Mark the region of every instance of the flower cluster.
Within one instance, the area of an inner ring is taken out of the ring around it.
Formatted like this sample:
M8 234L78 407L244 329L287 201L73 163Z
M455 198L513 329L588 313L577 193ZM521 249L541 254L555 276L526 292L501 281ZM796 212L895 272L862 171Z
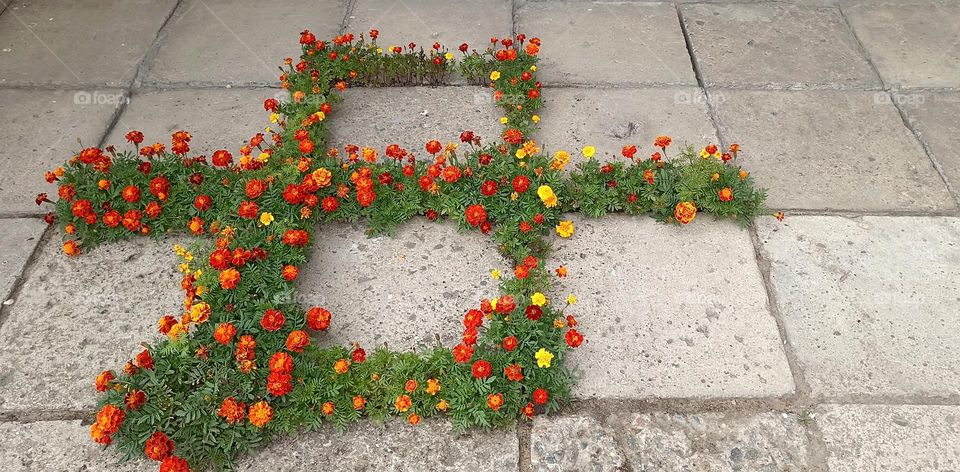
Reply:
M206 236L187 247L176 246L185 296L182 314L161 316L157 329L164 337L119 369L98 374L93 386L104 395L90 435L98 444L115 444L127 457L142 453L168 471L229 467L237 455L257 447L274 433L317 428L326 420L341 428L363 417L401 416L411 426L432 415L447 414L458 428L503 425L557 409L568 396L574 379L564 364L566 355L585 341L570 310L577 298L552 299L551 278L567 276L566 267L547 268L548 236L571 237L576 227L562 215L579 210L591 215L620 209L689 223L700 209L745 221L763 211L763 192L754 190L748 176L732 164L738 149L724 153L709 145L697 159L689 149L672 160L665 155L671 138L658 137L650 160L637 158L636 146L622 149L626 162L598 165L592 146L580 150L585 159L568 178L564 173L572 155L561 150L549 157L532 138L543 102L535 73L540 40L522 35L492 40L482 53L461 44L460 59L437 43L424 52L413 44L381 48L374 29L367 39L348 34L323 42L307 30L300 35L301 58L287 61L280 80L290 100L267 99L263 104L272 124L235 152L219 149L209 157L191 154L189 132L174 132L168 149L164 143L146 144L144 134L133 130L125 136L135 152L87 148L46 178L57 185L59 199L46 220L64 227L64 252L72 257L95 245L141 235L183 231ZM314 339L331 327L333 315L323 307L303 308L294 302L295 284L313 241L316 222L368 220L373 233L391 233L397 225L419 214L431 220L452 219L463 228L492 235L510 264L509 277L494 269L502 294L479 301L463 315L463 335L453 348L439 345L425 354L351 345L319 348ZM421 150L390 145L382 150L350 144L342 149L326 148L327 122L334 117L342 91L351 86L437 83L454 70L492 87L505 125L501 135L485 138L465 130L455 142L428 141ZM39 195L38 205L51 200Z

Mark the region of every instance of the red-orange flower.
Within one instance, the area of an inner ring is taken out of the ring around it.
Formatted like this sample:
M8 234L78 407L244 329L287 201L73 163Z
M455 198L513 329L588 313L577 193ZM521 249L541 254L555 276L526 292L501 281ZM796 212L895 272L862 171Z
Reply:
M159 472L190 472L188 461L177 456L170 455L161 462Z
M234 325L228 322L226 323L222 323L217 326L214 332L214 337L215 341L222 345L226 345L230 343L237 331Z
M352 400L353 408L358 411L363 409L366 403L366 399L361 395L355 395Z
M134 389L129 392L125 397L124 402L127 410L137 410L147 401L147 397L144 391Z
M291 332L288 336L285 344L287 349L293 352L302 352L304 348L310 344L310 336L304 331L300 330L296 330Z
M487 405L494 411L498 411L500 407L504 404L504 396L500 392L495 394L489 394L487 398Z
M260 324L262 328L269 332L277 331L285 324L285 317L281 310L267 309L261 319Z
M259 428L264 427L273 417L273 410L267 402L263 401L260 401L250 406L248 414L250 423Z
M518 339L514 336L509 336L503 339L503 346L506 351L511 352L517 348L518 344Z
M146 369L153 369L154 365L153 359L149 351L145 349L141 352L135 357L135 363L138 367Z
M492 370L491 364L485 360L481 359L474 362L471 369L473 377L477 379L484 379L490 377Z
M513 381L521 381L524 377L522 373L522 367L518 364L510 364L504 368L504 374L507 379Z
M115 377L112 371L106 370L97 375L95 383L96 390L99 392L104 392L110 388Z
M141 193L138 187L133 185L129 185L123 189L121 195L123 199L127 202L132 203L139 201L141 197Z
M218 416L222 417L229 423L233 424L242 422L245 416L245 405L236 401L234 397L229 397L224 399L221 406L217 412Z
M287 265L282 268L281 274L286 281L293 281L298 277L299 271L297 267L292 265Z
M160 431L156 431L151 437L147 439L144 450L146 456L155 461L162 461L172 454L175 446L173 441L169 439L167 435Z
M674 217L675 219L682 224L688 224L694 220L697 213L697 209L695 204L691 202L680 202L675 206Z
M487 221L487 214L482 204L473 204L468 206L465 212L466 220L471 226L476 227Z
M335 410L335 406L333 402L329 401L327 401L322 405L321 409L322 413L328 416L332 415L333 414Z
M535 403L540 405L545 404L548 400L549 396L547 390L541 388L537 388L533 393L533 399Z
M243 201L240 205L238 211L238 215L242 218L252 219L257 217L259 213L259 209L258 205L254 202L250 201Z
M240 274L237 270L232 268L228 268L220 273L218 279L220 284L222 288L227 289L234 289L238 285L240 278Z
M731 188L727 187L723 187L722 189L718 191L718 196L721 202L728 202L734 199L733 193Z
M458 363L466 363L470 361L473 355L474 350L472 346L462 343L461 343L454 347L453 352L454 360Z
M404 394L397 397L394 405L397 411L401 412L405 412L409 410L412 406L412 401L409 396Z
M572 348L576 348L580 346L585 338L579 332L574 329L569 329L565 335L565 340L568 345Z
M273 371L269 374L267 380L267 388L270 393L275 396L282 396L288 393L292 390L292 376L286 373Z
M324 308L320 307L311 307L307 313L307 324L309 328L318 331L324 331L329 328L332 316L330 312Z

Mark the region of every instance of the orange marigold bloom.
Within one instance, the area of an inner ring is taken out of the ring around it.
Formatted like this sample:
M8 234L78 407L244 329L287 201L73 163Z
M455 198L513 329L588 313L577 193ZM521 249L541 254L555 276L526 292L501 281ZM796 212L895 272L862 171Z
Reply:
M734 198L733 194L732 189L728 187L725 187L718 191L718 196L721 202L728 202L733 200Z
M494 411L498 411L500 407L504 405L504 397L502 393L492 394L488 395L487 400L487 405Z
M691 202L680 202L675 206L674 217L675 219L682 224L688 224L695 219L697 212L697 208L695 204Z
M64 253L68 256L75 256L79 254L80 250L79 246L77 242L73 240L69 240L63 243L63 247Z
M214 333L214 337L215 341L223 345L229 344L236 333L236 328L230 323L220 323L216 328Z
M352 398L353 407L354 409L359 411L363 409L366 403L366 399L361 395L357 395Z
M465 363L469 362L473 355L474 350L472 346L461 343L454 347L453 352L454 360L458 363Z
M564 266L559 266L559 267L555 269L555 271L558 277L562 278L567 276L568 274L568 269Z
M342 358L335 361L334 366L334 371L338 374L346 374L349 370L349 361Z
M106 370L97 375L95 383L96 390L99 392L104 392L108 390L112 385L112 381L116 379L112 371Z
M277 397L282 396L288 393L292 390L292 376L286 373L273 371L269 374L267 380L267 389L269 393Z
M138 367L146 369L153 369L154 365L153 359L149 351L145 349L141 352L135 357L135 363Z
M654 146L663 149L670 146L672 142L671 136L661 135L656 137L654 142Z
M137 410L147 401L147 397L144 391L134 389L129 392L125 397L124 402L127 410Z
M269 332L273 332L282 328L286 320L284 315L281 310L267 309L261 319L260 324L262 328Z
M404 394L397 397L395 401L394 405L397 411L401 412L405 412L409 410L412 406L412 400L408 395Z
M198 217L193 217L188 223L188 228L190 229L191 233L195 235L199 235L203 233L203 227L204 223L202 219Z
M311 307L307 313L307 324L309 328L318 331L326 331L329 327L332 316L330 312L324 308L320 307Z
M329 401L326 401L322 406L322 413L329 416L333 414L335 410L335 406L333 402Z
M286 281L293 281L298 277L299 271L297 267L292 265L287 265L282 268L281 274Z
M421 420L421 417L415 413L413 413L408 416L407 421L410 425L415 426L419 424Z
M109 436L117 432L125 419L125 412L112 404L105 404L97 414L95 422L93 426L99 429L101 433Z
M155 461L162 461L172 454L175 446L174 442L165 434L160 431L156 431L151 437L147 439L144 450L146 456Z
M224 399L217 413L217 414L225 419L229 423L233 424L242 422L245 416L245 405L236 401L234 397L229 397Z
M294 361L291 355L282 351L277 351L270 359L268 364L271 372L291 373L294 368Z
M441 385L438 379L432 378L427 380L427 386L426 390L428 394L432 395L436 395L441 389Z
M240 278L240 272L233 268L228 268L220 273L218 280L222 288L227 289L227 290L236 288L239 282Z
M305 331L297 330L290 333L288 336L285 344L287 349L294 352L302 352L304 348L310 344L310 337Z
M412 393L416 390L418 386L418 382L416 380L412 379L408 379L405 384L404 389L406 391L410 393Z
M170 455L161 462L159 472L190 472L189 464L186 460L174 455Z
M260 401L250 406L248 414L250 423L259 428L264 427L273 417L273 411L269 404L265 401Z
M522 373L522 367L518 364L509 364L504 369L504 374L507 379L513 381L521 381L524 377Z

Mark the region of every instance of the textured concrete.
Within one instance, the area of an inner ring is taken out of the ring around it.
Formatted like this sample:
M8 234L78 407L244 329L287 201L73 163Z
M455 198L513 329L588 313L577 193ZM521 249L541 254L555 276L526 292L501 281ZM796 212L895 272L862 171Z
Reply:
M725 100L716 103L722 135L728 143L740 143L744 150L741 163L755 178L759 186L770 188L768 203L772 208L855 210L939 210L955 208L954 202L921 145L905 125L886 92L824 91L746 91L724 90Z
M955 195L960 195L960 119L960 93L929 93L904 91L893 96L900 105L912 126L932 153L933 157L940 167Z
M857 218L798 216L781 223L760 221L758 226L764 257L770 264L770 275L787 334L814 394L830 397L863 394L960 396L960 320L956 316L956 304L960 296L960 219L928 217L867 217Z
M572 239L559 244L549 266L566 265L570 275L557 284L558 297L573 292L580 300L569 310L582 324L587 341L568 358L572 366L580 368L581 376L573 391L577 397L754 397L792 393L794 386L774 320L767 310L766 296L748 233L731 223L698 220L687 227L663 225L649 218L609 215L600 221L574 217L577 231Z
M928 1L920 2L894 2L858 1L843 10L858 37L883 78L888 84L912 87L960 87L960 20L960 3Z
M517 31L532 37L536 36L542 38L540 77L545 83L620 84L656 83L663 84L696 85L696 79L687 50L675 7L668 3L636 4L616 2L527 2L517 11Z
M519 451L516 432L508 428L489 432L473 431L459 436L454 433L449 423L444 421L426 421L415 427L399 421L393 421L383 425L368 422L351 426L344 434L328 429L316 433L300 434L295 438L281 439L238 464L237 470L248 472L327 470L335 463L335 470L354 471L388 471L393 472L426 470L435 471L518 471Z
M25 288L0 327L0 402L0 410L92 409L95 402L94 378L101 370L122 368L124 362L141 350L139 344L156 336L156 321L165 314L178 314L182 300L172 238L159 242L144 238L97 248L77 258L66 258L61 251L61 239L58 234L41 247L41 253L24 283Z
M783 87L794 87L816 85L851 86L880 86L879 80L860 50L856 40L837 9L773 3L770 4L684 5L682 10L694 52L707 85L739 85L744 84Z
M568 170L583 159L579 152L584 146L591 145L597 149L596 159L603 161L625 161L620 151L624 145L636 145L639 149L637 158L647 158L654 151L653 142L656 136L664 134L672 135L676 144L670 151L675 152L686 143L699 147L718 142L715 130L708 115L706 99L698 88L642 89L567 89L549 88L544 91L544 106L538 139L550 154L561 148L574 155Z
M459 143L459 133L464 130L472 130L486 142L497 142L501 140L502 125L498 121L501 114L493 102L492 92L489 88L477 87L409 87L405 88L384 88L350 89L344 95L344 101L334 108L330 124L330 144L341 149L347 144L375 147L382 156L386 145L399 144L423 159L429 157L424 148L426 142L434 138L442 143L454 142Z
M93 443L89 438L90 426L75 421L44 421L29 423L0 423L0 461L5 472L34 472L49 471L92 472L135 472L149 470L156 470L158 464L143 458L120 465L114 449L105 450Z
M367 35L371 29L378 29L381 34L377 41L384 48L397 45L405 47L411 42L428 51L434 42L439 42L460 57L460 53L457 49L464 41L470 48L483 52L490 43L489 38L510 36L512 28L512 5L510 0L460 0L453 2L437 0L400 1L394 0L357 0L354 5L347 23L347 32Z
M318 228L318 239L309 262L303 269L298 293L304 306L317 305L327 307L333 314L332 330L321 337L321 344L348 344L356 340L369 349L385 342L394 350L430 347L436 344L435 334L439 334L445 345L452 346L462 332L462 317L467 310L479 306L480 299L497 296L497 282L489 277L489 269L498 268L506 272L507 263L499 254L492 238L475 231L458 233L453 223L436 224L424 219L415 219L400 227L396 237L384 236L368 239L365 224L325 224Z
M176 0L114 0L92 1L31 0L27 2L17 2L9 7L0 18L0 44L4 50L0 54L0 84L84 84L125 85L132 81L142 60L156 37L161 26L176 4Z
M0 291L3 297L7 297L13 287L16 280L24 270L27 261L37 244L47 224L38 219L0 219Z
M673 414L665 413L622 413L618 412L601 421L587 415L539 417L535 420L531 440L531 462L535 471L591 470L596 471L621 470L650 471L807 471L812 467L808 462L808 445L804 428L793 414L763 413L755 415L732 413Z
M193 136L191 143L191 155L200 154L211 155L216 149L226 149L237 155L239 148L258 132L262 132L264 127L270 125L268 114L263 108L263 99L284 96L281 91L269 89L225 90L202 89L193 90L150 91L134 94L106 142L122 150L133 149L133 145L126 142L124 135L132 128L144 132L146 143L162 142L169 148L172 133L179 130L188 130Z
M189 82L242 84L246 83L275 84L281 72L279 68L286 57L299 58L301 51L298 41L300 32L309 28L320 40L329 40L337 34L346 11L346 2L339 0L289 0L267 4L254 0L184 0L165 30L165 37L150 71L149 80L157 82Z
M830 472L892 471L956 471L960 465L960 410L959 406L883 405L824 405L820 410L817 421L827 447L827 460Z
M44 173L62 165L85 146L96 146L106 129L115 110L115 103L93 103L93 91L53 91L6 89L0 91L0 120L5 124L0 130L0 139L4 144L0 149L0 213L40 213L33 199L40 191L56 196L56 187L45 182ZM121 90L99 90L97 97L118 97ZM90 105L78 104L76 100L90 96Z

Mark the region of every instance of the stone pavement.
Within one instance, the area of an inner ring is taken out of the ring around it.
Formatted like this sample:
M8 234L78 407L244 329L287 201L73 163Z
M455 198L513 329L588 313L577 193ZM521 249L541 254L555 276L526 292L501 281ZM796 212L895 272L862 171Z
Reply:
M543 38L544 112L540 139L549 150L594 145L611 160L625 143L649 150L654 135L665 133L694 145L741 143L745 165L769 192L771 208L788 212L784 223L765 218L747 230L704 217L685 229L625 215L590 221L574 215L579 232L558 246L552 265L564 263L572 272L559 289L581 298L575 309L588 342L570 357L581 373L576 402L560 413L504 430L453 436L447 423L435 420L419 426L362 424L342 434L326 431L282 439L240 464L241 471L299 470L336 464L341 470L818 470L960 470L960 144L960 3L931 0L863 1L612 3L481 0L288 0L273 6L252 0L0 0L0 203L0 286L6 296L0 312L0 465L12 471L154 470L143 462L115 466L113 451L101 452L86 436L95 401L92 379L102 368L118 366L155 332L155 320L181 303L170 244L177 239L139 240L97 249L73 261L60 255L58 230L44 226L32 199L47 187L41 176L83 146L117 143L131 127L163 142L174 129L190 129L200 151L237 146L267 122L259 104L278 93L276 64L296 51L297 32L310 27L319 37L379 27L383 41L484 45L487 38L518 31ZM396 239L365 237L362 226L327 226L300 288L306 303L325 303L336 313L328 343L359 341L415 348L450 332L468 303L496 288L484 274L503 264L489 239L418 221L404 226ZM436 88L351 90L334 127L333 144L421 146L426 139L451 139L464 128L490 138L498 128L488 90L460 85ZM410 330L392 330L376 306L391 301ZM362 304L346 297L340 286L369 294Z

